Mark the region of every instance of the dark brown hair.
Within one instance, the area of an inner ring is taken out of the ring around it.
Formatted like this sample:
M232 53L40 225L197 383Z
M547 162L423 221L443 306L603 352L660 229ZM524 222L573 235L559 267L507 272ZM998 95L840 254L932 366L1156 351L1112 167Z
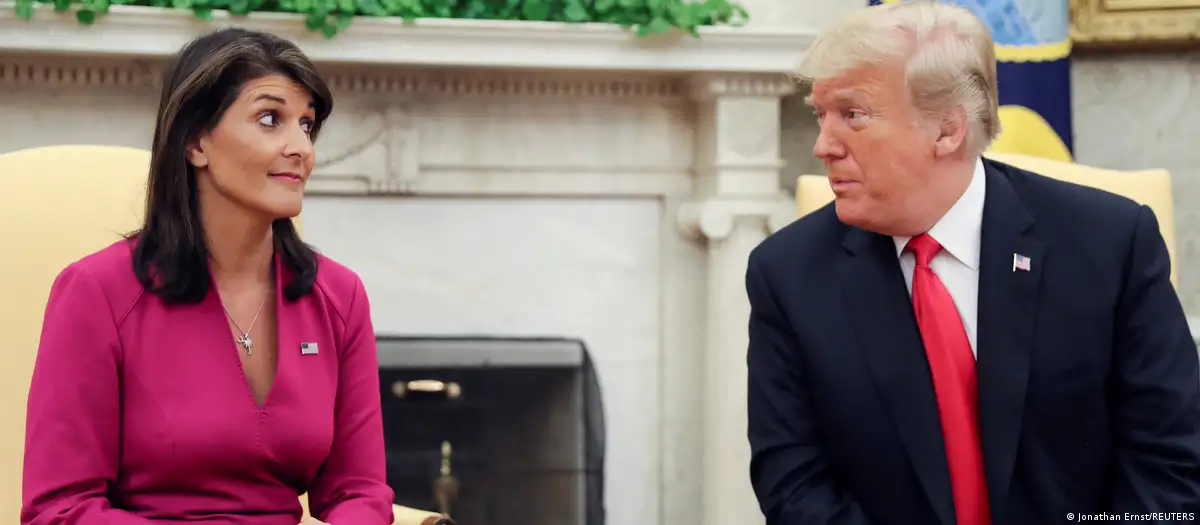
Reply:
M152 150L144 222L141 228L129 235L134 240L133 269L143 286L169 303L197 303L204 299L211 285L206 239L198 209L196 172L187 160L187 145L197 137L214 129L227 109L235 102L246 82L272 74L283 75L307 89L314 99L316 116L311 133L314 141L322 124L332 111L332 97L329 89L307 57L292 42L264 33L233 28L220 30L200 37L184 46L165 69ZM272 223L275 250L292 273L292 279L284 285L284 296L292 302L310 292L317 274L316 251L301 240L290 218L280 218Z

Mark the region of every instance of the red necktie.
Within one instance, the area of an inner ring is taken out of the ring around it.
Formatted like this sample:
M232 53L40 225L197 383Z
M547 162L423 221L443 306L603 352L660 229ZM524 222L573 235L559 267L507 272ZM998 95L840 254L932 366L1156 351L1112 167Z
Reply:
M960 317L952 297L929 263L943 247L927 234L921 234L908 242L905 249L915 254L916 264L912 280L912 297L914 310L929 364L939 412L958 525L986 525L990 524L984 469L978 427L976 372L976 362Z

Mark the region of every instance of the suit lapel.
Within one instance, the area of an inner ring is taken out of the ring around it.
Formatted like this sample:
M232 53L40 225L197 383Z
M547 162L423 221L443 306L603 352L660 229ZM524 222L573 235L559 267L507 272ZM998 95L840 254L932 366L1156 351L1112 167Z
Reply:
M842 243L845 249L836 265L847 305L866 363L922 485L943 525L953 525L954 509L937 408L924 350L892 238L851 228Z
M993 522L1001 522L1014 467L1025 402L1041 278L1047 255L1045 245L1032 236L1033 218L1023 206L1007 177L996 164L985 160L987 185L983 219L980 259L977 352L978 356L977 368L981 441ZM1028 270L1018 269L1014 262L1016 255L1028 258Z

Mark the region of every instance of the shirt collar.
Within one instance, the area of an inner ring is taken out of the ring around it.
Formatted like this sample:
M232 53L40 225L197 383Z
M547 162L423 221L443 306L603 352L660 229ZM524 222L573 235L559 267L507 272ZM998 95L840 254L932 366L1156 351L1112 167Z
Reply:
M976 163L972 179L964 193L951 208L927 233L942 245L944 250L963 264L974 270L978 270L983 210L985 201L986 183L984 167L981 158ZM902 255L905 247L911 237L893 237L898 256Z

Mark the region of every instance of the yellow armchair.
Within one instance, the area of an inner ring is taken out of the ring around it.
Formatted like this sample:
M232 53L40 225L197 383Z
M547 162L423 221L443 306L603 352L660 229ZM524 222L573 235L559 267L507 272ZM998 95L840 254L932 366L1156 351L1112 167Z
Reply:
M1175 224L1170 172L1160 169L1136 171L1122 171L1099 168L1036 156L1012 153L988 152L985 157L1046 176L1082 185L1093 187L1124 196L1151 208L1156 216L1172 262L1171 271L1171 282L1178 288L1178 276L1175 239ZM832 201L834 196L824 175L801 175L798 179L796 190L797 215L803 216L822 207Z
M149 153L139 149L93 146L58 146L26 150L0 155L0 245L5 249L4 268L0 273L0 331L5 337L6 350L0 365L0 515L16 523L21 504L21 467L23 456L26 399L40 333L42 317L51 284L61 268L119 239L121 235L138 227L143 212L146 175L148 171ZM452 522L440 514L393 505L395 525L444 525ZM301 495L301 501L307 516L307 500Z

